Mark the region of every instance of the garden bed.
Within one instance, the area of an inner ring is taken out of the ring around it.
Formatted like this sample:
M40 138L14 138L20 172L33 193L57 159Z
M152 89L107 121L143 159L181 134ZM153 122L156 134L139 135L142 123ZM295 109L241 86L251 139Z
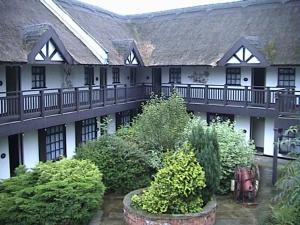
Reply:
M216 209L217 205L216 200L214 199L207 203L201 212L197 213L183 214L164 214L158 215L150 214L141 210L133 208L131 205L131 199L133 195L137 195L142 193L143 189L139 189L129 193L125 196L123 201L124 217L126 224L131 225L141 225L145 224L158 225L189 225L189 224L193 225L197 224L198 225L211 225L215 224L216 213Z

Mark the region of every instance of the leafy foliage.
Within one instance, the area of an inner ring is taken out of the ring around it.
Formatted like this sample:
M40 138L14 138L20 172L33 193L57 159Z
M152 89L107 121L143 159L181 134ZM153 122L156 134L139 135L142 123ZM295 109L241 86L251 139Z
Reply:
M23 167L18 168L17 176L0 183L0 224L21 225L38 225L42 224L49 225L73 225L86 224L102 202L102 198L104 193L104 186L101 180L102 176L97 167L90 162L85 160L81 161L73 159L64 159L57 162L51 162L41 163L31 171L27 172Z
M216 193L219 186L221 170L220 172L220 163L219 146L216 133L213 127L208 127L207 126L205 130L205 124L200 122L193 126L189 132L188 137L188 141L195 150L197 161L203 166L205 173L206 183L206 187L203 189L202 194L204 202L208 202L212 196L212 195Z
M155 177L155 180L151 182L150 186L142 195L134 195L132 198L133 205L150 213L160 214L169 213L173 214L188 213L200 212L203 205L203 201L200 193L205 186L205 173L200 165L196 160L194 152L188 147L184 147L184 148L175 153L169 155L165 158L164 167L159 170Z
M274 208L272 208L272 214L271 223L275 225L295 225L300 223L300 157L295 160L290 162L282 169L281 174L282 174L280 178L276 183L276 187L278 192L274 199L275 203L276 203Z
M181 138L184 128L190 119L185 107L184 100L175 93L167 99L160 97L152 97L143 107L143 112L137 116L133 122L131 127L126 127L119 130L118 135L131 141L137 143L144 152L149 155L151 160L150 162L153 168L160 168L164 152L174 149Z
M219 146L220 162L220 184L218 190L219 193L224 194L230 191L230 181L234 175L234 171L237 166L250 166L254 159L255 147L251 142L246 141L244 133L240 130L234 130L234 124L229 121L223 121L217 120L212 123L208 126L207 123L199 118L196 117L190 121L190 122L187 126L184 133L184 139L187 141L192 134L191 132L199 126L202 126L204 129L214 133L217 135L217 141Z
M96 165L103 174L103 181L108 190L112 192L125 193L131 190L147 186L150 181L150 174L149 167L147 163L147 156L134 144L121 139L121 138L114 135L105 135L96 140L85 144L77 148L76 158L81 159L88 159L96 164Z

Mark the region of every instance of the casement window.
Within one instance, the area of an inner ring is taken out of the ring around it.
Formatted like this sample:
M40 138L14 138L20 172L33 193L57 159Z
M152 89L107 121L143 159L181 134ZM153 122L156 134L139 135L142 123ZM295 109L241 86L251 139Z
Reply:
M170 68L169 71L169 83L175 83L180 84L181 82L181 68Z
M39 130L38 134L39 140L39 149L40 161L53 160L57 160L61 158L62 156L66 156L66 136L65 125L57 125L59 126L55 126L44 129Z
M85 142L93 140L97 139L97 130L98 132L97 124L97 120L94 116L94 118L91 118L75 122L76 141L76 144L77 146L82 143L87 143Z
M222 121L226 121L229 120L232 124L234 121L234 115L232 114L228 114L212 113L207 113L207 123L209 124L214 121L218 120Z
M278 68L278 86L281 87L295 87L295 68Z
M32 69L32 88L45 88L46 86L46 80L45 67L43 66L33 66Z
M84 69L84 73L85 85L94 85L94 68L92 67L85 67Z
M239 68L226 68L226 84L229 85L241 85L241 69Z
M137 115L137 110L129 110L125 111L121 111L123 112L116 113L116 129L118 129L122 126L128 125L132 122L133 118Z
M114 83L120 83L120 69L118 68L112 68L113 82Z

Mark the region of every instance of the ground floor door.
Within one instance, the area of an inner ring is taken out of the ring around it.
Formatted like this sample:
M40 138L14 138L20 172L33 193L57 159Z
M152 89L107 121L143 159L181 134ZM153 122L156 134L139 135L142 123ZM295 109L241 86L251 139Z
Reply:
M265 127L265 118L261 117L251 117L250 120L250 139L254 141L256 148L257 151L263 153L264 151Z
M153 93L158 95L161 94L161 68L152 68L152 87Z
M19 165L23 163L23 159L22 140L22 134L14 134L16 135L12 135L8 136L9 148L9 153L10 171L10 175L13 176L15 175L15 170Z
M265 87L266 73L265 68L253 68L252 71L252 91L253 89L252 96L252 103L257 104L264 104L265 102L265 93L264 91Z
M100 67L100 86L103 87L107 85L107 68L103 67Z

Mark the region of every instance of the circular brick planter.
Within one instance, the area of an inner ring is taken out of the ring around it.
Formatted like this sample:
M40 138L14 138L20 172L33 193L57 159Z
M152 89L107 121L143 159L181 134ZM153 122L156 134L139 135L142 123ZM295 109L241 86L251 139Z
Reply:
M140 194L144 189L140 189L131 192L125 196L123 202L124 218L127 225L186 225L213 225L215 222L216 214L216 210L217 204L215 199L214 199L207 203L202 212L198 213L184 214L159 214L161 215L150 214L140 210L131 207L131 199L133 195Z

